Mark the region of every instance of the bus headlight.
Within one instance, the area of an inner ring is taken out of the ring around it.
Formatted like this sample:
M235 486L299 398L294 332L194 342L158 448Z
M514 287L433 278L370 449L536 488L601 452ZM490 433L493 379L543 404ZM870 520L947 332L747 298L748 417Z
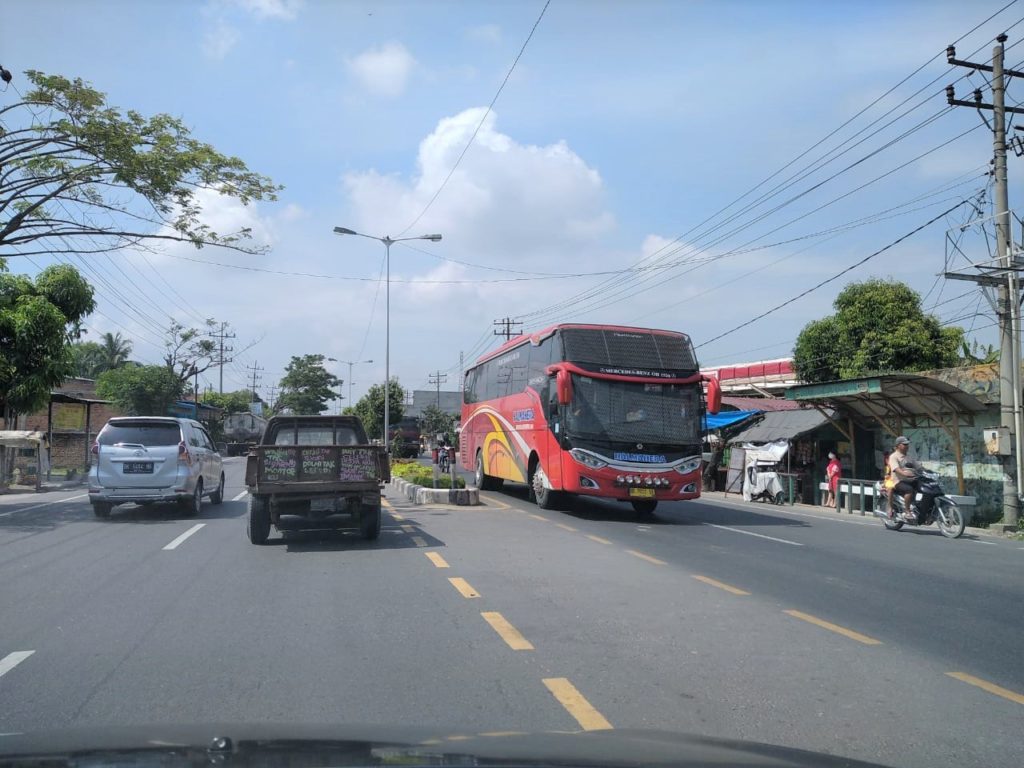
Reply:
M600 469L607 466L607 462L588 452L578 449L572 449L569 454L578 462L592 469Z
M687 459L675 467L675 470L682 475L687 475L699 469L702 461L701 456L695 456Z

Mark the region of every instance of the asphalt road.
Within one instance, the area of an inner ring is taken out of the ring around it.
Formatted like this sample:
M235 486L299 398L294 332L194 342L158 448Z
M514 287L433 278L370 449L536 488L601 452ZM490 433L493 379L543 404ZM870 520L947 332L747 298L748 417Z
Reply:
M570 512L543 512L527 502L524 487L483 494L484 507L410 507L393 493L381 539L369 544L349 533L291 532L262 548L247 543L241 459L228 459L226 503L206 506L199 518L182 518L174 507L119 507L108 521L95 520L81 490L0 499L0 733L66 726L224 721L393 724L433 728L441 739L490 732L652 728L758 741L903 766L1019 766L1024 705L1024 543L971 536L949 542L931 528L893 533L867 518L707 499L661 506L655 516L638 519L627 506L580 500Z

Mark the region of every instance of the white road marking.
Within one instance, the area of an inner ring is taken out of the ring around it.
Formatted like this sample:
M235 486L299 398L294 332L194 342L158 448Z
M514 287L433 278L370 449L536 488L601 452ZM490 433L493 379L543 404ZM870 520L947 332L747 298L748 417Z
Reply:
M231 499L233 501L239 501L243 499L243 498L247 496L248 492L246 489Z
M968 539L968 541L972 541L975 543L989 545L997 546L999 545L995 542L984 541L975 539Z
M184 533L177 537L163 548L165 550L174 550L181 544L191 536L207 525L204 523L198 523Z
M22 512L25 512L49 506L68 502L88 497L88 493L84 493L78 495L55 501L42 503L31 506L0 513L0 517L3 517Z
M12 652L2 659L0 659L0 678L23 661L35 653L34 649L33 650L23 651Z
M765 535L740 529L709 523L703 523L706 525L719 529L747 535L782 543L795 546L802 546L804 544L788 540Z

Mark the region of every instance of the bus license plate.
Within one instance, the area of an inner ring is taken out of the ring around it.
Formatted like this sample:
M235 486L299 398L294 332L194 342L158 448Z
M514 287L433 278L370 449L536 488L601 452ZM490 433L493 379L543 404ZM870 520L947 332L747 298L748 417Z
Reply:
M153 462L124 462L123 469L124 474L149 474L153 473Z
M630 497L634 497L651 498L655 497L655 490L646 488L630 488L629 493Z

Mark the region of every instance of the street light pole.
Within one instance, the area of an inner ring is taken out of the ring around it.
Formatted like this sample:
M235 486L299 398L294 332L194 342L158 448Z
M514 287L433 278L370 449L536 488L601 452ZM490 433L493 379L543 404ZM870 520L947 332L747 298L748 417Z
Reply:
M371 359L360 361L350 361L340 360L333 358L326 358L330 361L343 363L348 365L349 374L348 375L348 393L349 404L352 405L352 383L353 385L352 376L353 366L356 364L371 364L375 361Z
M386 329L385 352L385 383L384 420L382 437L385 448L389 453L388 434L390 423L390 265L390 248L393 243L412 240L429 240L436 243L442 239L442 234L433 234L402 238L380 237L360 233L350 229L336 226L332 229L336 234L360 236L376 240L384 244L386 251L385 257L386 279Z

